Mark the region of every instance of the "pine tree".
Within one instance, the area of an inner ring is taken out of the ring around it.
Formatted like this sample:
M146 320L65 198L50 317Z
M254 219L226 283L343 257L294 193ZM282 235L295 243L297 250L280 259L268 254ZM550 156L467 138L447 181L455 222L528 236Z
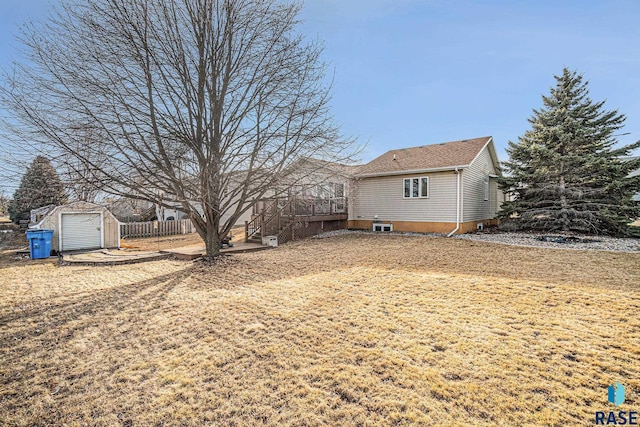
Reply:
M622 128L626 117L616 110L608 111L603 108L605 102L594 102L589 98L587 85L582 76L565 68L561 76L554 76L558 85L551 89L550 96L543 96L543 108L533 111L533 116L528 120L532 127L515 143L510 141L508 149L509 161L504 163L506 175L500 182L501 188L512 196L510 201L503 205L502 219L520 229L600 234L623 235L628 229L627 224L640 214L630 199L640 184L640 177L628 177L629 173L640 166L640 162L623 159L640 146L640 141L616 149L615 132Z
M18 188L14 194L8 210L12 221L17 223L21 220L28 220L30 217L30 210L53 204L57 205L66 202L65 191L59 176L47 158L41 156L37 156L28 168L22 179Z

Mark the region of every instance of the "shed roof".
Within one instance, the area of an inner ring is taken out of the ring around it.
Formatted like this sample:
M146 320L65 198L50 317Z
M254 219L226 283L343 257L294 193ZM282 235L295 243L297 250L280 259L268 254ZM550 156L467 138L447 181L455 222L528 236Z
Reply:
M57 206L53 205L47 206L48 209L36 224L30 225L30 228L40 228L40 226L46 219L55 214L61 210L66 211L72 210L83 211L101 211L106 213L110 215L113 215L107 207L97 204L89 202L81 201L77 201ZM117 218L113 217L117 220Z
M409 148L393 150L387 152L359 168L358 175L363 176L369 176L399 174L407 172L438 170L444 170L469 166L487 144L493 139L490 135L478 138L454 141Z

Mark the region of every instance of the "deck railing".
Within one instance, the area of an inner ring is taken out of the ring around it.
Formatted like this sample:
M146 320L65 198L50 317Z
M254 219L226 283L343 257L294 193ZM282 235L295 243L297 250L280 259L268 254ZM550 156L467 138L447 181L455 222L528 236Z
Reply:
M278 234L283 224L283 219L292 215L293 210L291 201L286 199L271 199L263 208L261 212L249 221L245 223L245 239L247 240L256 235L264 236L272 234Z
M245 223L246 240L256 236L278 235L281 242L293 239L294 234L293 229L286 231L291 224L301 221L306 221L303 217L320 217L346 214L347 208L347 198L311 198L291 197L289 198L278 198L261 200L256 205L259 212L254 213L253 218Z

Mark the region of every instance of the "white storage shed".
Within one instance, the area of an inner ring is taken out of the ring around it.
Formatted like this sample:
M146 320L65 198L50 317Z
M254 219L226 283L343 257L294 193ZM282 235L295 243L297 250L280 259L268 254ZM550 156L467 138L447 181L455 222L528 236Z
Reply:
M54 231L51 247L53 251L59 252L105 248L120 248L120 223L112 213L106 208L96 204L85 202L75 202L69 204L53 207L34 225L29 227L33 229L50 229Z

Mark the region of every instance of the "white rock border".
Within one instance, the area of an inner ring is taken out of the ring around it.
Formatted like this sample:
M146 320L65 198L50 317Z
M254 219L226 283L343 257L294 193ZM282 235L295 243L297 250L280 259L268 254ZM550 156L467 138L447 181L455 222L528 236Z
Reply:
M575 236L558 233L494 232L473 233L456 235L452 238L517 246L573 250L598 250L635 253L640 252L640 238L618 238L602 236L585 235ZM388 235L413 236L446 237L442 234L432 233L392 232L376 232L364 230L351 230L344 229L322 233L311 238L320 239L352 234L369 235ZM583 242L561 243L537 240L542 236L580 237L580 239L593 240L592 242Z
M460 235L456 235L455 238L493 243L497 243L520 246L561 249L572 250L598 250L622 252L640 252L640 239L636 238L619 238L603 236L587 235L581 235L577 236L551 232L547 233L501 232L492 232L490 233L473 233ZM593 240L590 242L582 242L560 243L538 240L542 236L551 236L574 237L587 240Z

